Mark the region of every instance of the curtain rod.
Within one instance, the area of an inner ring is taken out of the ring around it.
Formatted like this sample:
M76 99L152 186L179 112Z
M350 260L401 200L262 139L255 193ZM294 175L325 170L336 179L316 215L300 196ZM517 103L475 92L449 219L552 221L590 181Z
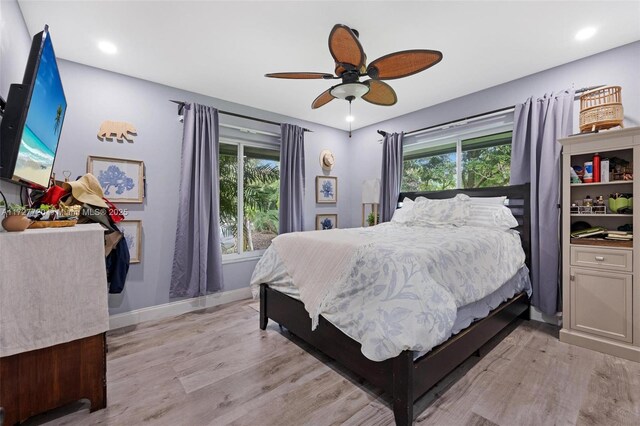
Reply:
M270 136L279 138L281 135L278 133L271 132L254 129L222 123L219 124L220 127L232 129L237 130L243 133L256 134L258 134Z
M481 117L507 111L516 107L513 105L482 113L466 117L427 127L410 131L405 133L404 136L408 136L441 127L453 124L458 122L470 120ZM582 88L575 91L575 94L577 94L596 89L606 85L598 85L594 86ZM377 132L384 137L388 133L382 130L377 130Z
M247 119L264 123L269 124L280 126L283 123L280 123L264 119L249 116L231 112L220 110L217 111L221 114ZM168 100L171 102L178 104L178 111L179 115L182 115L182 110L186 104L186 101ZM311 130L303 127L303 131L308 132L314 132Z

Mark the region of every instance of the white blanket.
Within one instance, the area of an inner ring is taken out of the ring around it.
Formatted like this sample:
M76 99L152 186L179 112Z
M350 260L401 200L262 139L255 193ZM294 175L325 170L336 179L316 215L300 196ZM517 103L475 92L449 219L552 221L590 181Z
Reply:
M441 343L451 335L458 308L479 300L493 292L510 279L523 267L525 258L517 232L466 226L434 228L389 224L382 224L375 227L333 231L360 235L366 243L358 246L349 260L346 270L335 274L341 277L326 293L320 306L320 314L343 332L362 344L362 353L371 360L378 361L394 357L404 350L425 351ZM255 268L251 283L253 292L257 296L259 284L282 280L278 253L273 246L265 254ZM300 268L312 264L314 259L299 257ZM326 241L326 250L332 250L331 241ZM298 285L294 277L293 284Z
M322 303L330 290L339 282L344 279L356 250L370 242L366 236L356 232L338 229L326 231L298 232L280 235L273 240L273 245L288 272L298 288L302 300L312 320L312 329L316 328Z

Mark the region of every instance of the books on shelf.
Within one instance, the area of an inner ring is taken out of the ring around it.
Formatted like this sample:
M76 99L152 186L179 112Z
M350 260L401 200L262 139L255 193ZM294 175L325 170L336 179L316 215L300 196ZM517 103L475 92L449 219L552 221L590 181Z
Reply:
M628 241L633 240L633 234L629 232L623 231L608 231L606 237L605 235L605 239L623 241Z
M607 232L609 235L624 236L632 235L632 233L627 231L620 231L608 230Z
M571 232L571 238L578 238L596 237L600 239L604 238L608 240L623 241L629 241L633 240L633 233L624 231L610 231L603 227L593 227L582 230Z
M581 238L593 236L604 236L607 231L605 228L601 227L591 227L593 228L589 228L582 230L571 232L571 237L576 238Z

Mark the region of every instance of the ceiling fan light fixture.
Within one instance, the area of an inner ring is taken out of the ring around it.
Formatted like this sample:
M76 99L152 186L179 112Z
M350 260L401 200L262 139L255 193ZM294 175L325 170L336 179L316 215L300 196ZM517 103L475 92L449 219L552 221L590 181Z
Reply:
M368 93L370 89L368 85L358 82L352 83L346 83L340 84L336 86L331 89L330 93L333 97L345 100L350 97L355 98L360 98Z

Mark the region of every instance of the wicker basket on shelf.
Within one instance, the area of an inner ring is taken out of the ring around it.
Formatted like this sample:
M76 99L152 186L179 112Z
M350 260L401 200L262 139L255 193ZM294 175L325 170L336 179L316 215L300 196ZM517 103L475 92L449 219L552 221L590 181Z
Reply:
M580 96L580 110L579 123L580 131L583 132L607 129L618 126L623 127L623 107L621 101L621 86L606 86L586 92Z

